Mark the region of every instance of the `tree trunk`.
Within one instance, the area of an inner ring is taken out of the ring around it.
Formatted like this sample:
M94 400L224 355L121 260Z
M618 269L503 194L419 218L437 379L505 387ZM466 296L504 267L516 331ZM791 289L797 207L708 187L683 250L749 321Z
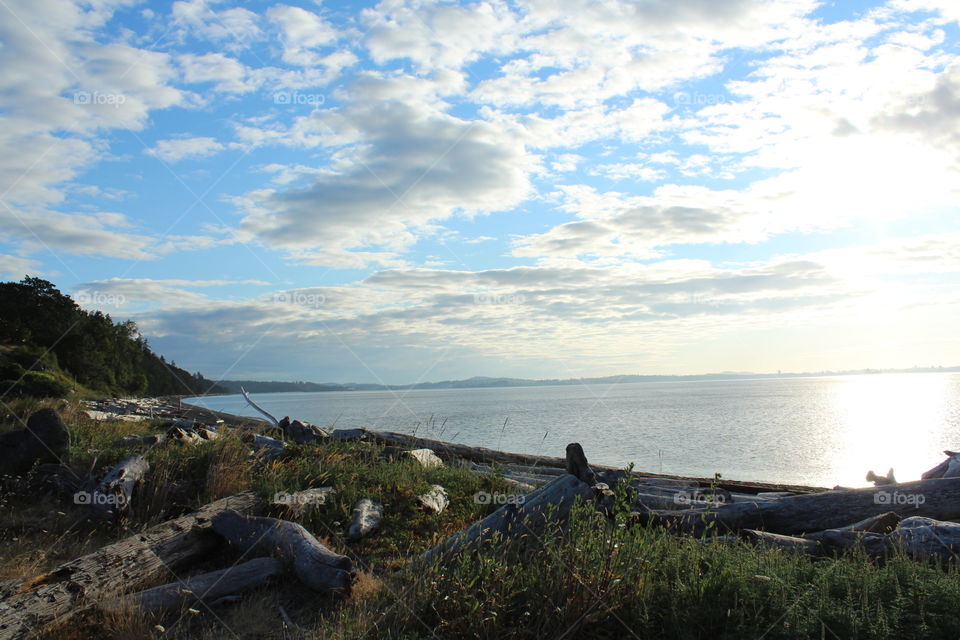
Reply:
M19 639L35 635L43 626L54 620L63 621L99 601L117 596L128 590L140 588L166 575L214 549L220 544L219 539L208 530L210 518L224 509L251 511L259 504L253 493L243 493L213 502L190 514L168 521L59 566L49 572L28 580L6 583L0 591L0 640Z
M127 511L132 500L134 487L141 481L150 468L149 464L143 456L138 454L134 454L126 457L104 477L92 494L90 501L91 507L96 517L106 520L114 520Z
M352 563L348 557L335 553L317 541L315 537L299 524L274 518L245 516L233 510L226 510L216 515L212 522L212 530L237 547L242 554L268 554L278 558L294 573L303 584L316 591L349 591L351 578L349 573Z
M112 612L124 612L134 607L147 614L154 614L169 610L174 610L202 603L209 603L226 596L259 586L271 578L284 572L283 563L273 558L258 558L224 569L192 576L183 580L163 585L134 594L106 601L98 605L101 610Z

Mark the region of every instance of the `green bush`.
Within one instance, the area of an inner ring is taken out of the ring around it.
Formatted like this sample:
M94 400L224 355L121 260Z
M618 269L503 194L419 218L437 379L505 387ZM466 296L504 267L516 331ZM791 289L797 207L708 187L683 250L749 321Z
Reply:
M46 373L31 371L27 371L20 382L16 387L15 393L18 395L28 396L41 398L46 397L62 398L69 394L71 387L67 384L51 375Z

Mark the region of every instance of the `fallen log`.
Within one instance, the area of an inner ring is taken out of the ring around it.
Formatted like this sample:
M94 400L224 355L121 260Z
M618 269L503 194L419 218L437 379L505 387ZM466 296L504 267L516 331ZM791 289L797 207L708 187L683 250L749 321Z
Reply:
M253 454L257 457L264 459L271 459L281 457L286 454L287 444L281 440L260 434L252 433L247 433L240 437L242 441L252 445L253 449Z
M116 597L129 590L140 588L214 550L222 543L209 530L209 519L226 508L250 512L260 503L253 493L243 493L213 502L192 513L160 524L59 566L48 572L30 579L5 583L0 590L0 640L20 639L34 636L47 624L55 620L64 621L99 601Z
M960 478L926 480L876 488L850 489L787 497L767 502L747 502L722 505L706 512L695 510L665 514L653 513L638 513L635 520L668 526L678 531L695 535L716 534L743 529L761 529L769 532L785 534L798 534L814 532L846 526L852 520L861 520L888 512L892 506L902 516L925 516L943 520L960 518Z
M922 474L921 479L949 478L960 476L960 454L946 449L943 453L949 457L933 468Z
M298 444L309 444L319 442L330 438L330 434L325 430L319 427L296 420L291 420L287 415L278 422L279 428L283 431L284 437Z
M378 530L381 526L383 514L383 506L365 498L358 501L354 506L352 512L352 520L348 532L348 539L354 541L358 540Z
M462 550L472 550L482 548L498 541L531 537L540 539L550 524L562 526L567 522L570 510L577 499L588 501L593 499L594 491L591 486L574 476L566 474L524 497L522 501L508 503L485 518L429 550L421 557L423 561L428 562L445 557L449 554Z
M142 455L134 454L126 457L106 475L91 495L89 503L95 516L105 520L115 520L129 509L135 487L143 478L149 470L150 465Z
M279 427L279 421L271 414L252 401L248 393L241 387L241 393L250 406L269 420L275 427Z
M765 531L746 529L741 532L741 538L753 542L764 544L778 548L788 553L807 555L823 555L823 549L818 541L810 539L772 533Z
M335 553L323 545L300 524L273 518L246 516L232 510L224 510L212 519L212 530L237 547L242 554L261 553L277 557L306 586L318 592L336 591L345 593L350 588L352 562L348 557Z
M926 517L909 517L900 522L899 526L887 536L888 546L901 548L912 557L920 559L933 559L943 561L960 561L960 524L942 521Z
M225 569L201 574L126 596L99 603L98 608L106 612L127 612L133 607L146 614L155 614L170 610L175 610L204 603L212 603L224 597L259 586L284 572L283 564L279 560L272 558L257 558Z
M457 458L482 463L517 464L554 468L566 470L566 458L505 452L482 447L435 440L395 432L375 431L358 428L333 431L330 436L337 440L354 441L367 441L413 449L429 448L442 458L451 459ZM783 484L708 478L693 478L673 475L633 471L631 477L671 479L696 482L702 487L715 486L732 491L755 493L759 491L788 491L792 493L812 493L825 491L827 488ZM593 464L592 468L600 481L612 487L625 472L619 468Z

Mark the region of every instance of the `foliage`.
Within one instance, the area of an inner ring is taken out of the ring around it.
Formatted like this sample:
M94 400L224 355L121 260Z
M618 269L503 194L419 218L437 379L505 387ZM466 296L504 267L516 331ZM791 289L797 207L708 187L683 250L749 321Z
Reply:
M67 392L62 387L70 381L98 393L116 395L196 395L223 391L199 374L191 374L169 363L151 350L133 321L114 323L110 316L98 311L86 312L48 281L28 276L18 283L10 282L0 283L0 342L11 347L0 352L0 394L7 390L16 395L61 396Z

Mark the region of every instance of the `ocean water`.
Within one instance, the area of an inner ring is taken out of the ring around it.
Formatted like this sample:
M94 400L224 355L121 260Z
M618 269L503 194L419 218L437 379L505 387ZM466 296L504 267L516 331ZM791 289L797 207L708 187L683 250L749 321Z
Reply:
M638 470L696 476L722 474L724 478L829 486L867 486L864 476L870 468L884 474L892 466L899 481L913 480L943 459L942 449L960 450L960 374L915 373L850 376L529 387L521 388L252 394L253 400L278 417L288 416L316 424L415 433L420 436L525 453L563 456L567 442L581 442L590 462L619 466L632 462ZM220 396L187 400L193 404L241 415L258 416L240 396Z

